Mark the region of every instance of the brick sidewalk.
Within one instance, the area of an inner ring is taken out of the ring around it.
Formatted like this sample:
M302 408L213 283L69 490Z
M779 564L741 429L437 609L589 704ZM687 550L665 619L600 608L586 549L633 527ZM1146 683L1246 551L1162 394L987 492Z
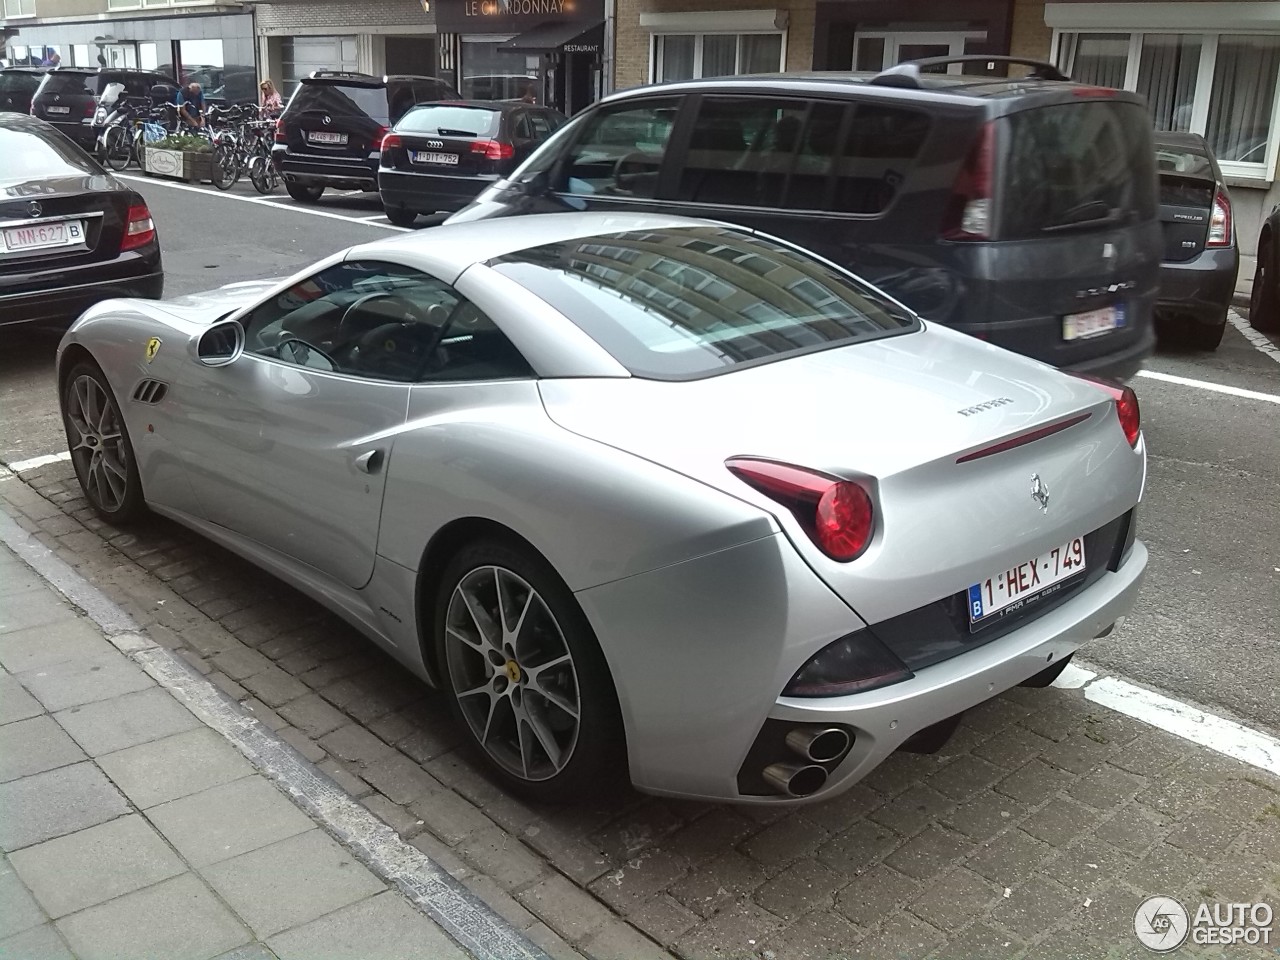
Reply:
M1017 689L969 713L954 739L936 756L898 754L841 799L800 809L726 807L632 796L610 809L535 808L514 799L483 779L459 746L442 701L346 626L300 595L191 533L160 519L126 532L105 526L85 505L68 464L57 464L0 487L20 523L124 605L159 643L174 649L338 780L354 796L523 929L551 928L560 939L539 939L554 954L570 945L596 960L735 957L793 960L832 957L1150 957L1133 936L1133 911L1146 894L1168 894L1186 902L1280 900L1280 782L1259 771L1089 704L1078 691ZM1234 956L1254 953L1187 947L1179 955Z

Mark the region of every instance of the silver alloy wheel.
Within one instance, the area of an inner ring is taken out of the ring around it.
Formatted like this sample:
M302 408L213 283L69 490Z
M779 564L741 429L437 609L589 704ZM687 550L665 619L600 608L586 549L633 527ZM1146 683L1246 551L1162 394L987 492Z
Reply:
M501 566L482 566L468 572L453 589L445 619L445 656L455 698L474 736L492 759L513 776L530 781L547 780L560 772L571 759L578 739L581 703L576 669L565 636L545 601L523 578Z
M86 494L106 513L115 513L123 505L128 489L129 456L116 404L94 376L82 375L74 379L67 402L67 424L80 436L71 444L71 454Z

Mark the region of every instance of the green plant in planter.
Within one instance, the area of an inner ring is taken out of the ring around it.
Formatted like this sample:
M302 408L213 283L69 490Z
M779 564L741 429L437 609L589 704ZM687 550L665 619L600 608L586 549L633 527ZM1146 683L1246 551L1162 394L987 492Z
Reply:
M208 153L212 152L212 144L205 138L196 136L172 134L163 139L146 145L148 149L172 150L185 152Z

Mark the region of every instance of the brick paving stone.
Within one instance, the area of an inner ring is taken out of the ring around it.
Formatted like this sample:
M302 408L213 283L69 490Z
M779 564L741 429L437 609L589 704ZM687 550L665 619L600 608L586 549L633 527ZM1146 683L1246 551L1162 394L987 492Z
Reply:
M866 817L873 811L885 803L887 799L861 782L829 800L806 807L804 811L805 818L820 826L833 835L841 834L856 822Z
M835 908L839 913L860 926L867 927L874 925L916 896L922 887L919 882L881 863L855 877L851 883L838 893Z
M371 732L389 744L395 744L421 729L438 724L449 724L451 720L442 704L422 700L379 717L368 725Z
M941 947L929 955L929 960L984 960L984 958L1000 958L1013 957L1021 952L1022 942L1005 931L986 923L977 923L960 932Z
M1085 894L1097 888L1133 863L1131 859L1097 838L1086 836L1061 849L1056 857L1045 863L1042 869L1042 875L1056 881L1075 893Z
M1200 874L1200 889L1209 891L1201 895L1220 902L1235 903L1274 902L1272 891L1280 887L1280 876L1275 859L1269 859L1257 853L1238 853L1205 867ZM1270 853L1272 858L1277 856L1276 851L1280 851L1280 845L1269 845L1256 848Z
M319 745L327 752L340 759L358 764L364 769L393 755L395 751L363 728L354 724L348 724L320 738Z
M758 825L730 807L721 807L681 828L664 841L664 847L685 857L692 863L699 863L717 855L725 849L733 847L759 829Z
M708 921L694 928L674 944L674 953L687 960L706 960L710 958L738 958L755 957L762 942L782 925L780 920L750 901L744 900L730 906Z
M587 888L604 902L620 913L627 915L643 906L650 898L667 889L689 872L689 864L683 857L658 849L640 853L615 870L606 873L592 882Z
M970 839L981 842L987 841L1019 821L1029 809L1025 804L992 791L986 791L958 807L940 819L943 824L961 833Z
M956 930L971 922L976 917L985 915L989 907L1001 897L1001 888L964 867L956 867L946 871L934 879L909 905L910 911L932 925L945 931Z
M371 666L372 662L368 653L361 652L342 656L322 662L317 666L300 674L282 661L280 665L313 689L318 690ZM317 645L306 652L320 660L320 649Z
M759 864L734 851L730 850L691 872L668 888L670 895L694 912L704 917L709 917L728 904L750 894L766 880L765 871Z
M853 874L887 855L900 844L901 838L892 831L869 821L859 821L848 830L819 847L816 854L817 859L831 869L848 874Z
M425 825L423 821L404 807L393 803L381 794L374 793L361 799L361 803L405 839L410 840L425 830Z
M767 936L764 949L758 955L765 956L771 955L788 960L838 960L849 956L849 952L862 937L861 931L842 917L823 911L804 916L785 928Z
M423 727L396 742L397 748L422 764L441 757L455 750L463 741L460 733L452 721L442 721L429 727Z
M966 865L976 873L1001 886L1012 886L1032 876L1042 862L1053 851L1050 846L1018 829L1015 829L998 836L969 857Z
M1197 814L1205 808L1206 800L1204 787L1197 783L1180 779L1175 773L1158 779L1151 779L1146 788L1138 792L1135 798L1139 803L1147 806L1170 821L1180 821Z
M1073 733L1047 748L1040 754L1040 759L1068 772L1078 775L1086 774L1100 766L1116 750L1112 746L1092 739L1082 733Z
M903 873L918 879L927 879L968 853L974 844L959 834L931 826L893 852L886 860L889 865Z
M1021 828L1031 835L1056 847L1065 845L1080 835L1095 830L1098 824L1098 813L1071 799L1058 797L1052 800L1021 823Z
M992 917L1015 934L1026 939L1032 939L1041 935L1047 928L1069 916L1074 908L1083 910L1083 900L1067 889L1049 879L1037 877L1012 889L1010 897L1003 899L992 912Z
M592 960L670 960L670 955L638 931L620 921L614 921L590 936L581 946L581 950Z
M928 779L928 786L954 801L967 800L983 792L1006 774L1006 770L971 754L967 754L957 757Z
M1064 692L1041 690L1042 701L1036 709L1023 718L1020 722L1035 733L1054 741L1060 741L1086 721L1092 709L1083 699Z
M897 960L915 960L926 956L945 941L944 933L904 910L894 914L879 928L864 939L853 952L854 956L878 960L891 957Z
M400 753L392 752L386 756L362 767L362 778L396 804L407 805L429 794L446 789L438 781L424 770L421 765Z
M240 681L267 670L273 666L269 660L256 651L246 646L241 645L235 648L226 649L212 658L214 666L235 680Z
M538 923L523 932L525 936L554 960L584 960L581 954L545 924Z
M616 918L614 914L592 896L562 876L552 874L515 893L517 901L571 942L577 942Z
M1215 860L1228 853L1228 849L1237 837L1245 831L1246 825L1237 819L1224 817L1220 809L1215 808L1212 812L1188 822L1176 828L1165 838L1165 842L1199 859L1206 861Z
M632 909L627 918L630 923L664 946L669 947L678 939L702 921L701 918L666 894L658 894Z
M1125 881L1147 895L1170 894L1174 891L1200 885L1208 871L1207 865L1177 848L1161 843L1140 860L1128 868L1124 874Z
M304 684L277 667L269 666L264 669L243 679L243 685L257 696L270 707L277 708L291 701L310 694L310 689Z
M1147 785L1146 779L1125 772L1114 767L1104 766L1081 778L1066 789L1071 797L1098 809L1110 809L1130 799Z
M288 726L287 722L277 713L255 697L251 697L241 704L245 710L270 730L276 732Z
M742 850L771 871L779 869L796 860L807 856L827 838L827 831L799 813L793 813L760 831L742 844Z
M895 797L939 769L941 763L936 757L928 755L898 752L891 755L864 779L865 785L887 798Z
M327 755L326 751L301 731L295 728L287 726L275 731L278 736L295 749L303 758L312 763L317 763L325 759Z
M344 791L356 799L360 799L367 796L373 792L372 788L356 774L350 771L345 763L332 758L328 758L316 764L318 768L326 774Z
M999 793L1032 806L1042 804L1076 779L1074 775L1049 765L1037 759L1029 762L996 784L994 789Z
M492 828L494 824L483 812L451 790L440 785L431 777L431 782L437 785L409 804L409 810L416 818L423 820L427 829L448 845L455 846L469 838Z
M847 878L832 871L815 860L801 860L759 887L752 896L753 901L780 918L790 920L817 909L825 910L831 907L834 893L846 884Z
M603 852L613 860L621 862L631 859L644 850L656 844L682 827L686 823L672 802L665 800L646 800L638 806L612 821L589 838Z
M1093 835L1133 858L1140 858L1168 834L1169 820L1148 807L1136 803L1122 806L1110 817L1097 822L1093 830Z
M318 694L310 693L305 696L290 701L279 708L280 715L290 723L313 738L321 738L345 725L349 722L347 717L325 701Z
M535 820L514 831L531 847L546 858L556 869L575 882L584 886L613 868L613 863L592 844L574 835L557 822L545 818ZM492 822L489 818L493 805L485 807L485 822ZM466 801L458 797L458 803L474 811Z
M916 784L870 814L870 819L907 837L914 836L936 819L945 815L955 808L956 803L932 787L924 784Z
M227 697L238 702L248 698L249 692L240 684L221 671L212 671L206 678L223 692Z
M547 867L544 861L532 853L519 841L496 827L476 834L460 844L457 849L461 856L475 867L491 877L505 889L512 890L533 882L547 873Z
M1007 769L1016 769L1040 754L1054 742L1022 726L1015 725L1006 728L972 750L973 755Z

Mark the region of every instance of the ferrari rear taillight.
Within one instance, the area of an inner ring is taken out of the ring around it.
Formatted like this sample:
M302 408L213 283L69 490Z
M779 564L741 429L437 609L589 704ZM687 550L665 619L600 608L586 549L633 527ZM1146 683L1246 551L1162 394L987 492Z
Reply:
M945 213L942 232L943 239L957 241L987 240L991 237L992 190L996 127L993 122L986 122L980 132L955 180Z
M1232 213L1230 200L1226 192L1220 189L1216 194L1213 204L1208 235L1206 242L1206 247L1225 247L1230 246L1232 237Z
M506 143L495 140L478 140L471 143L471 153L483 154L486 159L498 161L512 158L514 154L514 146L510 143Z
M1134 390L1126 385L1105 379L1077 373L1072 374L1078 378L1094 384L1104 390L1113 398L1118 418L1127 440L1132 447L1136 447L1141 434L1141 419L1138 399Z
M812 540L828 557L843 562L852 561L864 552L874 532L874 506L870 495L861 484L804 468L768 460L737 456L726 461L727 468L745 482L787 508Z
M132 204L129 209L125 230L121 245L121 251L127 251L147 245L155 239L156 233L154 223L148 208L145 204Z

